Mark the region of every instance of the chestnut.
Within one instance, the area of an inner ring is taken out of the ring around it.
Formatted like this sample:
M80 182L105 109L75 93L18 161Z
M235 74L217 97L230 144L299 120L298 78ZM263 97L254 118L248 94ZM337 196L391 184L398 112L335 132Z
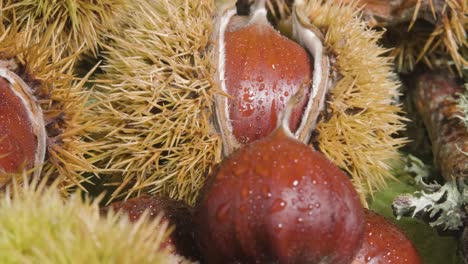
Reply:
M222 162L215 173L209 178L202 192L195 215L197 237L204 260L208 263L331 263L335 264L350 263L360 247L364 232L364 212L357 193L347 175L331 162L321 153L295 139L287 127L289 123L287 118L280 127L267 137L243 146Z
M0 68L0 167L0 174L17 173L27 170L40 165L44 161L46 146L46 134L42 112L33 96L29 86L23 82L21 78L14 73L6 69ZM36 175L40 174L40 170L36 170Z
M365 210L365 220L366 218L364 241L352 264L364 264L371 263L388 264L392 263L405 264L421 264L422 262L415 247L412 243L398 227L382 216L369 210Z
M305 49L295 42L283 36L267 23L254 22L240 28L230 24L225 33L225 41L226 63L225 67L226 89L232 99L228 101L229 116L232 124L232 132L238 142L245 144L266 136L274 130L278 121L278 113L284 110L286 103L292 95L297 93L299 89L304 89L304 96L299 104L295 108L290 123L291 131L297 131L307 100L311 78L312 68L309 57Z
M101 213L105 213L109 210L126 213L131 221L137 221L146 210L152 219L162 213L163 214L162 221L170 223L168 225L175 228L169 237L161 246L168 249L171 252L193 260L198 260L199 256L198 249L194 240L192 209L183 202L166 197L160 196L155 196L144 195L124 201L115 202L101 209Z
M283 111L293 95L301 93L301 98L295 103L289 122L290 129L300 141L307 143L316 125L318 115L323 108L327 89L329 63L321 42L322 36L312 25L307 24L298 17L294 8L292 22L293 40L280 34L267 20L267 13L264 0L253 3L251 13L249 17L238 15L235 9L227 9L219 19L215 38L219 41L217 53L218 77L221 89L225 94L215 95L216 124L223 140L223 148L225 157L244 144L252 142L268 135L276 128L279 118L279 114Z

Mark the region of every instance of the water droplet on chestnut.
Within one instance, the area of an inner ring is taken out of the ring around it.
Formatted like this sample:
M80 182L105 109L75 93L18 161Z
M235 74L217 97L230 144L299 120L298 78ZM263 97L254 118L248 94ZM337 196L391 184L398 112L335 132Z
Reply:
M281 211L285 208L286 204L286 202L284 200L280 199L276 199L273 203L270 210L271 213L276 213Z
M372 263L387 264L392 263L407 264L418 264L422 263L417 251L412 243L399 228L388 220L374 212L366 210L365 215L366 220L364 241L352 264Z
M232 124L232 134L242 144L248 143L268 135L276 128L278 113L283 110L291 95L305 88L302 84L311 83L313 68L310 57L303 47L287 38L282 36L269 25L257 24L252 24L247 26L226 31L224 36L225 56L225 66L226 92L231 96L228 102L229 119ZM295 108L290 124L291 129L295 131L298 127L307 101L308 88L304 97ZM259 105L266 105L266 112L257 110ZM260 121L256 120L257 115L261 117ZM256 126L248 126L253 122Z
M222 162L217 173L226 172L226 176L219 180L214 176L201 194L195 219L200 241L199 241L206 263L223 263L239 261L243 263L269 263L273 262L286 263L319 263L324 258L328 258L330 263L349 263L359 248L364 234L364 213L357 194L347 176L320 153L286 135L283 130L279 129L269 136L244 146ZM228 210L228 220L222 222L215 220L220 207L229 202L233 208L245 208L241 210ZM234 162L239 166L248 167L243 175L228 175ZM259 175L257 169L260 165L270 173ZM326 180L330 183L326 186L317 183ZM259 178L263 179L261 184L255 184ZM250 197L249 202L244 202L245 196ZM249 191L253 191L252 196L247 195ZM272 195L265 199L265 193ZM258 193L262 199L256 199ZM315 170L318 165L321 169Z
M292 186L297 187L299 185L299 181L298 180L294 180L292 183Z

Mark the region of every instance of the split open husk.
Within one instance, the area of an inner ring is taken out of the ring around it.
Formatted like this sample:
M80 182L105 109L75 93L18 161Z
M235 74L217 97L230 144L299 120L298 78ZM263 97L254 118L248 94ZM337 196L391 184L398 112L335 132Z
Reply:
M127 15L129 18L121 33L108 35L110 41L105 50L104 74L98 77L99 81L93 92L93 105L84 112L84 117L95 125L89 130L92 140L83 140L79 147L87 149L88 159L95 168L92 172L113 188L112 199L122 195L136 195L147 192L167 194L174 198L194 203L207 174L222 157L222 137L212 124L215 114L214 102L226 94L218 81L220 75L218 64L219 51L215 33L219 26L216 22L225 9L215 11L213 1L161 1L156 3L146 0L137 0ZM375 190L384 186L386 179L391 179L390 161L399 158L397 149L406 141L395 136L403 127L401 112L397 99L399 94L397 77L392 71L392 59L384 55L388 52L377 44L381 34L369 29L363 21L359 20L356 6L343 5L324 1L312 0L298 3L296 20L306 28L317 28L323 38L319 37L330 62L330 68L326 99L314 133L305 133L304 139L314 145L336 164L349 173L363 201Z
M65 49L50 49L56 33L53 28L46 31L40 38L32 28L22 29L13 25L6 27L6 23L0 23L0 58L3 62L2 67L3 76L12 83L16 83L18 89L23 89L23 96L28 103L30 108L32 124L36 130L39 149L34 167L31 172L36 175L50 175L67 178L63 183L67 184L71 182L74 187L78 185L86 179L80 172L93 170L86 158L86 150L80 147L80 141L87 138L86 129L93 125L92 121L84 119L81 114L86 106L89 96L88 92L83 88L86 78L82 79L74 77L73 66L76 56L64 56ZM22 180L16 174L2 175L2 184L15 178Z
M322 37L319 31L313 25L309 24L294 12L292 21L293 38L307 50L313 57L313 64L312 83L306 87L308 99L300 121L298 129L294 132L296 138L304 143L308 143L317 124L318 117L324 106L325 97L328 89L329 62L322 43ZM240 147L241 143L237 140L233 134L233 127L229 113L229 100L232 100L228 93L225 64L227 64L225 36L229 24L236 15L237 11L235 7L225 9L215 22L217 26L213 35L214 38L217 43L216 47L217 73L216 79L224 93L215 95L215 106L216 124L223 140L223 150L225 156L229 156L232 152ZM257 23L268 23L266 20L267 11L264 1L260 3L252 11L248 20L242 27L248 26ZM280 115L280 113L270 113L273 114Z

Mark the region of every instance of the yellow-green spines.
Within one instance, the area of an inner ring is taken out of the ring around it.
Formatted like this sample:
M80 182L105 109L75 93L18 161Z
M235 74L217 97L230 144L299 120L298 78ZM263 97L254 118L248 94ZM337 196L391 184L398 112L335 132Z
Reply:
M5 264L14 263L179 263L182 259L161 249L161 245L170 233L167 223L162 223L160 216L154 220L149 220L148 215L144 216L134 223L130 223L129 218L110 213L105 216L101 215L97 200L93 202L86 199L82 199L78 193L74 194L69 200L64 200L55 185L46 188L44 182L38 184L34 182L20 187L16 185L9 191L0 195L0 262Z
M126 0L75 0L71 1L65 0L24 0L20 1L8 0L0 1L0 11L6 26L16 25L20 31L32 30L34 35L40 37L47 32L52 32L54 37L48 49L53 49L61 47L65 47L65 55L70 55L75 53L79 50L81 52L86 52L90 51L95 54L99 45L104 41L104 33L111 31L119 30L120 19L124 18L125 11L130 1Z
M388 51L378 46L377 41L382 35L369 29L363 21L359 20L355 6L346 6L318 0L309 0L303 13L308 14L311 23L320 29L324 36L324 45L331 57L332 67L338 74L331 90L331 96L327 104L327 112L317 128L318 133L317 142L320 150L336 164L347 171L352 177L355 187L361 195L363 201L366 196L379 188L385 186L385 180L392 178L389 162L393 159L399 159L398 149L406 140L393 137L404 128L400 114L401 110L397 102L399 84L396 76L392 71L391 58L383 56Z
M127 191L131 194L142 192L162 193L193 203L210 167L221 159L221 142L211 125L212 99L215 84L212 80L215 73L209 46L212 28L213 1L160 1L138 0L127 14L126 24L119 34L109 34L109 43L104 52L105 62L102 68L105 73L98 77L99 82L94 90L94 106L86 113L88 119L98 123L93 128L93 142L83 142L83 146L88 146L90 158L98 169L94 172L101 177L111 179L110 185L118 186L112 197Z

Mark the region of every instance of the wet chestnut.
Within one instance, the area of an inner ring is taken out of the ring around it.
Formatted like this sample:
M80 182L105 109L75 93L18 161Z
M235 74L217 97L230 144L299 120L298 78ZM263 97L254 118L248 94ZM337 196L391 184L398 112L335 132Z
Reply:
M16 172L23 165L30 168L34 165L35 153L37 146L37 141L32 130L28 114L20 98L10 88L9 84L4 78L0 78L0 129L1 133L0 148L0 153L3 153L0 158L0 167L7 172Z
M278 121L278 113L284 110L286 103L292 95L297 93L299 89L304 89L304 96L301 101L296 107L290 122L291 131L297 131L307 101L308 91L311 81L312 67L306 50L297 43L282 36L270 24L252 23L247 26L226 31L225 36L226 63L225 68L226 85L227 91L232 98L228 103L229 114L232 124L233 134L240 143L244 144L266 136L274 130Z
M45 156L46 135L42 111L34 98L30 89L16 74L4 68L0 68L0 175L11 173L19 173L23 170L27 170L40 165L43 161ZM41 171L36 170L36 175Z
M366 223L365 228L364 241L361 248L355 258L352 264L364 264L371 263L388 264L392 263L405 264L418 264L422 263L417 251L412 243L399 228L388 220L374 212L367 210L365 212Z
M358 195L346 174L328 160L321 153L294 139L284 126L267 137L244 146L222 162L215 174L210 177L201 196L195 218L199 242L204 260L208 263L324 263L350 263L360 247L363 238L364 224L364 213Z
M272 27L267 19L267 12L265 6L265 1L256 1L249 17L237 15L235 8L226 10L216 24L220 25L215 32L218 43L217 48L218 78L221 90L226 93L215 96L216 124L223 140L223 148L225 157L244 144L255 141L268 135L275 129L280 115L294 94L301 94L301 98L295 103L289 123L289 128L300 141L307 143L316 125L318 116L323 107L327 89L328 73L328 58L325 54L322 44L320 32L311 25L304 22L293 11L292 22L293 39L289 39Z

